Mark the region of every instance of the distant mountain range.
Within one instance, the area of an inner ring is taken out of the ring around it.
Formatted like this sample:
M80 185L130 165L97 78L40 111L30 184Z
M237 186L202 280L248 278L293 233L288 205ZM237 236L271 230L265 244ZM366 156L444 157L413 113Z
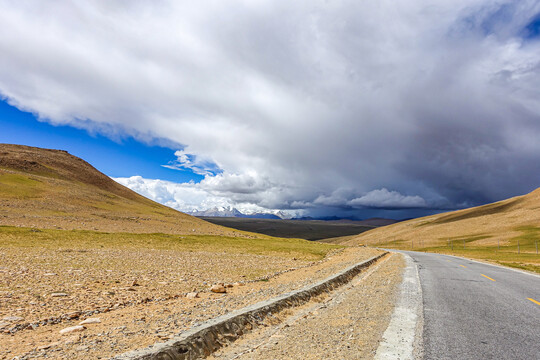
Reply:
M294 217L282 211L264 212L246 214L233 207L216 207L206 210L187 212L187 214L198 217L216 217L239 218L261 219L288 220L318 221L322 221L338 223L351 223L360 224L368 226L384 226L392 224L398 221L392 219L376 218L366 219L366 220L351 218L346 218L334 216L322 217Z
M187 214L198 217L231 217L244 218L267 219L289 219L292 217L290 215L282 211L271 212L263 213L256 213L246 214L241 212L237 209L233 207L215 207L210 209L198 211L187 212Z

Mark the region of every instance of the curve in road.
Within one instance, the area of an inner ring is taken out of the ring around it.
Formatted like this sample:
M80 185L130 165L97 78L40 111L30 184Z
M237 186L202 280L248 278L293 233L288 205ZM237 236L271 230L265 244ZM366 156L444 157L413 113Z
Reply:
M540 359L540 276L457 257L445 255L404 251L413 258L418 267L423 296L424 316L423 342L424 346L424 359Z

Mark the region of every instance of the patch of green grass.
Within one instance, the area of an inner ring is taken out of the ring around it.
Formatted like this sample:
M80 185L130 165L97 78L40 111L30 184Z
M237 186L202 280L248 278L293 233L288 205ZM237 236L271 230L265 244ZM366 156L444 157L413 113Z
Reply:
M504 266L506 266L534 272L540 273L540 265L528 264L517 263L511 262L504 262L498 261L498 263Z
M2 247L37 247L62 251L82 251L86 249L106 248L117 249L151 249L185 251L201 251L219 253L236 253L266 255L307 260L318 260L324 258L330 250L343 247L338 245L327 244L298 239L290 239L269 237L255 238L234 237L203 235L176 235L156 233L152 234L110 233L80 230L64 230L36 229L5 226L0 226L0 243Z
M0 198L7 198L24 199L40 197L45 191L46 186L40 181L23 175L7 173L0 173Z
M469 235L461 236L451 237L447 240L454 241L459 241L467 243L479 240L490 238L493 236L491 235L481 234L477 234L475 235ZM447 239L441 238L439 239L443 240Z
M518 236L513 238L512 240L517 242L518 240L520 241L520 245L522 244L526 246L530 245L534 246L535 241L540 243L540 228L535 226L521 226L516 228L516 230L522 232L522 234Z

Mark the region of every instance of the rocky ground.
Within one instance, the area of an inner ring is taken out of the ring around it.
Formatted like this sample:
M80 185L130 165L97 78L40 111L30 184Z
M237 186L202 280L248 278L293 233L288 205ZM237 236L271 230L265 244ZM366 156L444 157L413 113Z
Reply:
M255 359L259 360L292 359L373 359L384 332L389 323L401 280L404 263L401 255L395 254L387 257L365 272L357 276L351 283L340 288L327 295L322 296L299 308L286 310L284 314L278 314L275 324L264 328L260 328L214 354L209 359Z
M139 348L164 340L203 321L325 278L346 267L377 254L377 250L362 248L349 248L332 252L323 260L317 262L267 255L196 252L172 252L164 250L149 250L95 249L90 252L69 251L62 254L65 260L60 263L52 260L59 254L49 253L49 249L30 247L20 251L1 249L0 256L0 359L64 358L71 359L106 358L132 349ZM215 293L209 290L211 286L220 283L231 286L225 288L226 293Z

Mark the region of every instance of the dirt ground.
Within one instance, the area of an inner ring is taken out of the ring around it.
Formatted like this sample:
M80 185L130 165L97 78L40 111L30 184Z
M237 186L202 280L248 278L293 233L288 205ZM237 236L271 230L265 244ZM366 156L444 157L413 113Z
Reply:
M30 260L40 256L39 249L30 250L26 253L16 255L2 251L0 278L2 282L10 282L13 290L0 295L0 359L29 359L38 358L71 359L106 358L130 350L147 346L166 339L206 320L323 279L344 268L375 255L379 251L365 248L347 248L331 252L325 259L316 262L264 255L248 255L195 252L172 256L165 251L142 251L136 256L125 257L120 250L111 252L107 250L93 254L92 259L112 264L110 269L102 266L50 267L44 262ZM82 320L99 318L97 323L84 325L83 331L60 334L62 329L78 325ZM89 261L88 253L67 252L64 256L71 257L74 264ZM225 294L212 293L208 287L219 282L232 285ZM248 276L254 276L250 269L266 269L259 275L259 281L248 281ZM185 296L191 292L198 292L197 298L191 299ZM121 268L113 259L125 259Z
M397 254L387 256L359 275L349 283L328 294L324 294L303 306L286 310L275 316L281 320L267 327L260 328L214 354L209 359L255 359L259 360L292 359L372 359L375 354L392 315L396 297L399 291L404 263L402 256Z

